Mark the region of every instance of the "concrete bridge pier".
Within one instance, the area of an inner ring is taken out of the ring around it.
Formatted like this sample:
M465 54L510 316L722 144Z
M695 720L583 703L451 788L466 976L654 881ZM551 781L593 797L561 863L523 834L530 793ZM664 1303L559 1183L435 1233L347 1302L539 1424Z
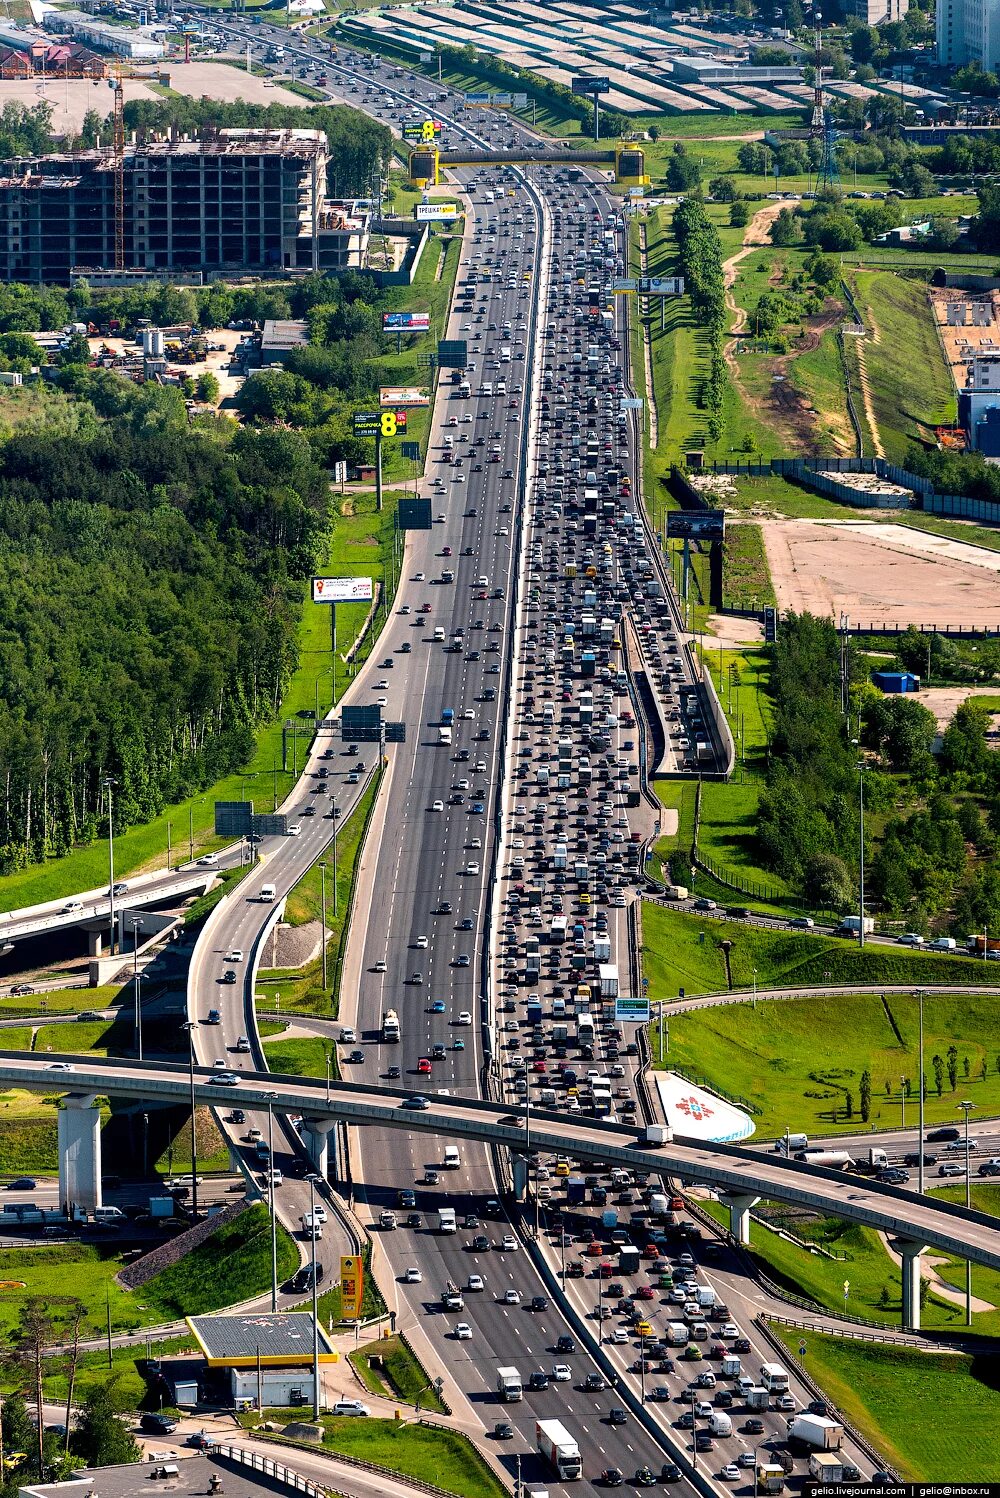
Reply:
M926 1245L918 1241L898 1238L893 1245L901 1258L902 1280L902 1326L904 1330L920 1331L920 1286L921 1280L919 1259Z
M730 1233L742 1245L748 1245L750 1241L750 1212L760 1199L758 1195L750 1193L733 1193L731 1194L720 1194L719 1201L728 1208L730 1217Z
M515 1201L523 1202L525 1198L528 1180L528 1166L527 1161L522 1155L514 1154L512 1158L513 1188Z
M328 1179L329 1153L329 1136L336 1126L336 1119L303 1119L301 1138L304 1146L316 1171L324 1180Z
M101 1182L101 1111L94 1106L96 1094L69 1094L64 1099L57 1116L60 1204L68 1216L76 1208L92 1211L102 1205Z

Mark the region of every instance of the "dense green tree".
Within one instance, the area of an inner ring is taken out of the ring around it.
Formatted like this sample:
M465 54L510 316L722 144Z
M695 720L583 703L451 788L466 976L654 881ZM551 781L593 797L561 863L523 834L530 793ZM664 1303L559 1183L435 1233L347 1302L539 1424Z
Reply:
M801 242L802 236L801 221L789 208L782 208L772 223L769 232L769 236L773 244L780 247L792 246Z
M665 178L667 188L673 192L688 192L700 186L701 178L701 170L696 158L688 153L682 142L678 141L674 144L667 163Z
M872 705L865 719L864 741L877 750L894 771L911 771L929 752L936 730L936 717L918 701L908 695L884 696Z
M818 852L809 857L805 864L803 886L806 898L814 908L842 912L851 907L857 895L853 879L844 861L835 854Z
M83 1458L90 1469L138 1462L141 1458L141 1452L128 1426L117 1410L112 1390L108 1384L99 1384L91 1387L83 1403L76 1429L72 1437L72 1447L75 1454Z

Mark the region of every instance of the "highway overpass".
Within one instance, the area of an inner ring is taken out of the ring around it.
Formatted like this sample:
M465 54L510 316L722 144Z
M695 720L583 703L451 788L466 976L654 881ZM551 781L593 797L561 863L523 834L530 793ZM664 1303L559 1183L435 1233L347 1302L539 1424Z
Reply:
M750 1206L760 1197L794 1203L822 1214L854 1221L894 1237L903 1260L903 1319L906 1326L919 1327L919 1255L927 1246L1000 1271L1000 1232L996 1218L874 1181L740 1148L677 1137L662 1149L645 1149L642 1129L544 1110L532 1110L527 1139L524 1115L479 1099L430 1096L428 1109L419 1111L402 1106L410 1093L403 1089L280 1075L241 1070L239 1086L223 1085L211 1068L194 1068L181 1064L47 1054L44 1059L22 1053L0 1052L0 1083L45 1092L72 1088L72 1095L60 1113L60 1181L62 1202L99 1199L100 1152L99 1114L89 1103L97 1095L188 1105L193 1091L197 1102L225 1111L234 1105L302 1116L312 1147L320 1148L325 1131L340 1120L355 1126L373 1125L506 1147L516 1155L529 1149L702 1182L716 1189L727 1202L743 1238L748 1228Z

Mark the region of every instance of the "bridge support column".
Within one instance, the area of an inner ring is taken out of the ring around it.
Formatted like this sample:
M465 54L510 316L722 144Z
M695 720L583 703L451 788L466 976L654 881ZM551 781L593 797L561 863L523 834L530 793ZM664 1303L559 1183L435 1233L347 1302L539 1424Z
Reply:
M100 958L103 954L103 941L107 931L106 927L102 928L87 928L88 946L88 955L92 958Z
M304 1119L301 1134L301 1138L316 1172L324 1178L328 1180L329 1154L329 1134L336 1128L336 1119Z
M57 1116L57 1141L58 1145L60 1202L63 1210L70 1215L75 1208L91 1211L102 1205L101 1184L101 1110L94 1107L95 1095L71 1094L64 1098Z
M904 1330L918 1331L920 1327L920 1257L926 1246L921 1242L903 1239L899 1239L894 1242L894 1247L901 1257L902 1281L902 1326Z
M528 1180L528 1165L526 1160L522 1155L514 1154L512 1158L513 1188L515 1200L522 1203L525 1198Z
M720 1195L720 1201L728 1207L730 1218L730 1233L742 1246L750 1243L750 1214L753 1207L760 1200L760 1196L750 1193L738 1193L734 1194Z

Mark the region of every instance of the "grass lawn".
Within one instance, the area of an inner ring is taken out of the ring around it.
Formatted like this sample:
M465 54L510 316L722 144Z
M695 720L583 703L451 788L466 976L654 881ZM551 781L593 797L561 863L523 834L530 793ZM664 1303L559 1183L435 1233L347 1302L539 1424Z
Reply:
M71 1014L90 1009L106 1009L117 1002L121 990L112 984L94 988L70 988L63 990L53 990L42 994L14 997L7 995L0 997L0 1018L25 1016L32 1019L38 1016ZM0 1049L11 1048L5 1037L11 1032L0 1028Z
M865 355L877 426L888 460L903 463L911 441L934 442L933 426L954 420L956 399L953 382L942 352L924 284L884 272L856 272L850 280L872 335L866 340Z
M281 1009L293 1012L335 1015L339 1007L339 982L351 900L364 833L373 811L380 781L378 776L365 792L354 811L338 830L336 879L332 871L332 846L327 858L326 909L329 991L323 989L321 955L298 969L263 970L258 977L260 1007L275 1008L279 993ZM291 925L298 925L320 920L322 892L321 872L317 861L290 894L285 914Z
M716 1007L670 1015L668 1061L701 1074L727 1092L743 1093L762 1110L755 1123L761 1137L774 1137L788 1128L813 1134L856 1132L865 1126L860 1114L860 1081L865 1069L871 1076L870 1124L882 1128L899 1125L903 1116L900 1077L909 1078L913 1100L906 1099L905 1118L916 1122L918 1025L917 1002L910 994L825 996ZM925 1111L928 1122L954 1122L956 1098L970 1096L986 1116L1000 1114L1000 997L930 994L925 997ZM953 1043L958 1051L957 1089L951 1089L947 1074L947 1051ZM938 1097L933 1061L935 1054L946 1060L941 1093ZM647 906L643 922L644 940L649 943L651 925ZM744 966L747 954L733 949L734 966ZM817 1056L816 1035L823 1035L822 1054ZM845 1116L849 1093L853 1114ZM765 982L758 967L758 984Z
M349 1355L367 1389L374 1393L393 1394L406 1403L414 1403L419 1396L420 1408L438 1413L445 1413L445 1406L429 1383L428 1375L406 1342L396 1335L364 1345Z
M393 1471L434 1485L462 1498L506 1498L506 1491L465 1436L450 1430L388 1420L324 1417L324 1446L336 1452L376 1463Z
M760 526L750 523L740 523L727 525L724 543L723 580L723 597L726 606L758 608L776 603Z
M1000 1406L993 1359L923 1353L914 1349L877 1346L774 1325L772 1329L796 1356L800 1339L806 1343L805 1368L849 1419L870 1439L903 1478L912 1481L1000 1481L1000 1450L994 1437Z
M319 1037L302 1037L283 1040L266 1041L263 1046L269 1069L274 1073L294 1076L325 1077L327 1073L327 1057L332 1056L336 1061L334 1044ZM335 1064L332 1075L337 1076Z
M267 1290L271 1282L271 1234L269 1213L263 1204L256 1204L220 1229L176 1263L161 1271L135 1293L135 1298L145 1302L158 1320L168 1321L217 1309L249 1299ZM277 1231L278 1284L290 1277L299 1264L298 1247L280 1222Z

